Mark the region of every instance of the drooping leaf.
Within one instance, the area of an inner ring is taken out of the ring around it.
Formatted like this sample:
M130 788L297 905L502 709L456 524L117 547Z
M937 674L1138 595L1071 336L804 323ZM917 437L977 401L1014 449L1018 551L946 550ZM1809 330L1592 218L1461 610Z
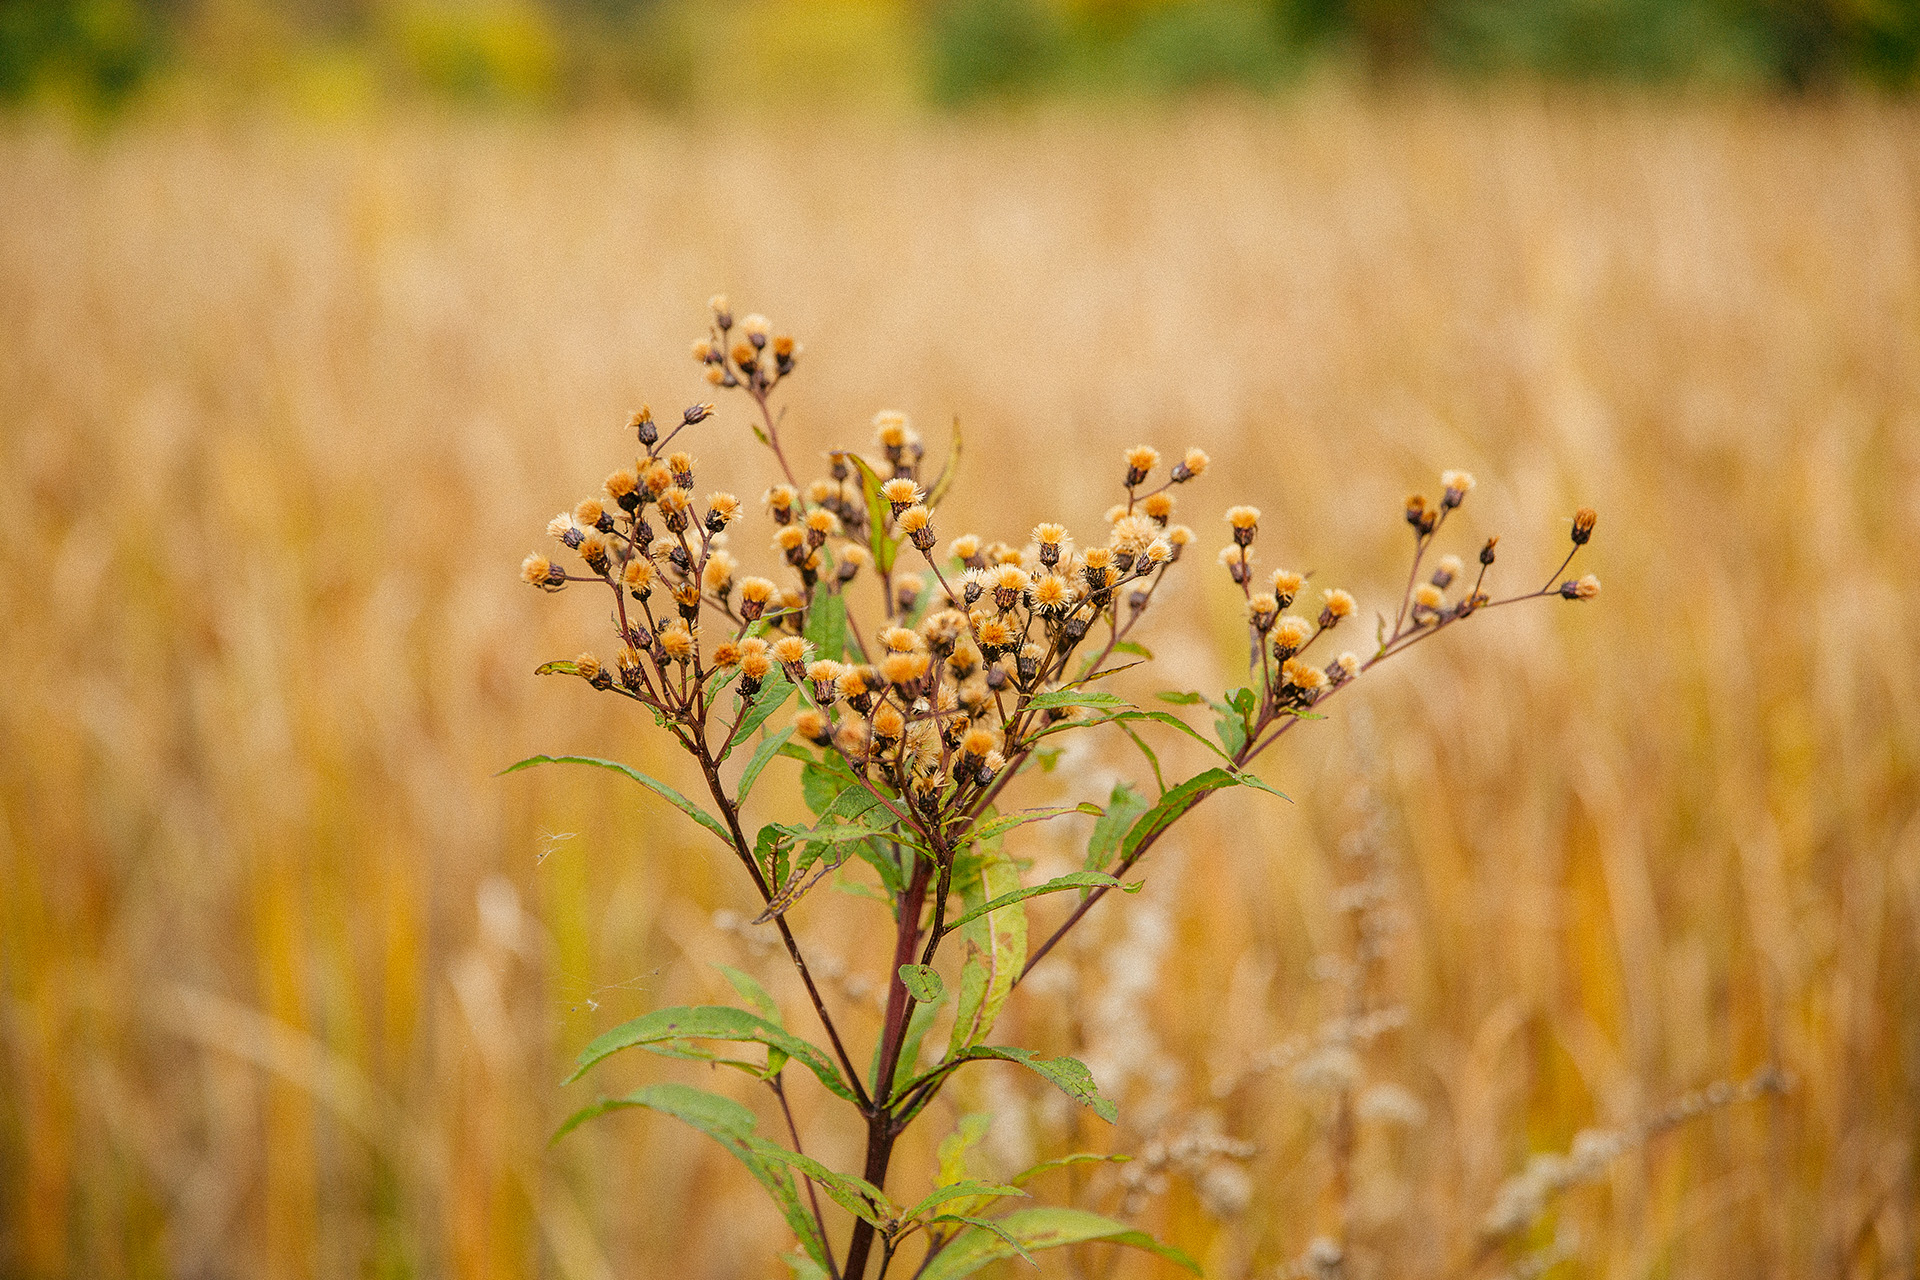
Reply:
M1100 1094L1089 1069L1077 1059L1066 1056L1046 1058L1034 1050L1012 1046L975 1045L962 1052L954 1061L997 1059L1020 1064L1040 1075L1076 1101L1087 1107L1102 1119L1112 1124L1117 1118L1117 1105Z
M664 1083L646 1087L620 1098L603 1100L572 1115L554 1136L555 1141L591 1118L623 1108L642 1107L670 1115L715 1139L742 1162L773 1198L810 1259L819 1267L827 1266L826 1248L813 1217L801 1205L792 1177L780 1163L768 1159L759 1147L763 1141L754 1135L755 1117L751 1111L737 1102L682 1084Z
M579 676L579 668L575 662L566 660L545 662L535 669L535 675L557 674L570 675Z
M1163 691L1156 694L1157 699L1176 705L1194 705L1205 701L1202 695L1196 692Z
M846 454L847 459L857 468L862 478L868 510L870 547L877 568L882 575L891 571L900 543L886 532L892 521L892 507L881 492L883 481L871 465L856 454Z
M1115 643L1113 647L1116 652L1123 652L1147 660L1152 660L1154 655L1148 648L1137 642L1126 640L1122 640Z
M999 896L968 911L952 923L947 929L957 929L989 913L1036 896L1070 890L1117 885L1118 881L1113 876L1100 872L1080 871L1066 874L1036 886L1025 887Z
M1096 822L1087 847L1085 870L1098 870L1107 866L1119 849L1122 840L1135 821L1150 805L1130 783L1121 782L1115 785L1103 816Z
M821 1049L765 1019L729 1005L664 1008L625 1023L595 1039L578 1056L575 1070L565 1083L571 1083L609 1055L630 1047L648 1048L678 1040L703 1039L759 1043L782 1052L811 1071L828 1089L849 1102L857 1099L831 1059Z
M920 1271L920 1280L957 1280L972 1275L991 1262L1029 1252L1094 1241L1116 1243L1152 1252L1198 1275L1200 1267L1181 1251L1156 1241L1146 1233L1087 1211L1062 1207L1022 1208L995 1220L998 1232L976 1225L963 1232Z
M733 842L731 834L720 821L696 805L672 787L625 764L598 758L581 756L556 757L537 755L518 762L501 771L502 775L545 764L584 764L619 772L652 791L705 827L731 848Z
M764 740L750 759L741 777L737 795L738 800L743 803L763 770L782 749L794 732L793 726L789 725Z
M811 1157L789 1150L763 1138L749 1137L748 1141L756 1152L768 1161L778 1162L798 1171L820 1186L839 1206L877 1226L898 1215L898 1210L880 1190L863 1178L838 1173Z
M945 992L944 984L939 973L932 966L923 964L900 965L899 976L914 1000L924 1003L933 1003L943 999Z
M1236 709L1229 709L1221 712L1215 721L1215 731L1224 752L1229 758L1237 756L1247 745L1248 737L1245 716Z

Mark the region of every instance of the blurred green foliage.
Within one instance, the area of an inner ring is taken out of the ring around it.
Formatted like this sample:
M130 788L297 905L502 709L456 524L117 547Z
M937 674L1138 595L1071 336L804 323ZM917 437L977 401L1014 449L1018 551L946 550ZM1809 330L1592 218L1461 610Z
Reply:
M699 105L723 97L795 102L926 99L944 105L1060 94L1175 94L1215 88L1269 91L1318 66L1350 66L1383 77L1414 73L1812 90L1853 82L1906 91L1920 74L1920 0L0 0L0 100L58 99L111 108L153 83L238 83L250 92L290 85L295 96L423 94L457 101L544 104L631 98L661 105Z

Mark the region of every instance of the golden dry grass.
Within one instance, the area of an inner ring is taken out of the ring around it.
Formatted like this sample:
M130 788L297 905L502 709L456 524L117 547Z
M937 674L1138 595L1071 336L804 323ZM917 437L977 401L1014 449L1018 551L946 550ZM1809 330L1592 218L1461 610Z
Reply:
M532 666L576 651L601 622L585 598L540 599L514 576L544 522L621 457L626 410L699 398L686 349L714 287L790 326L808 346L787 430L815 445L860 439L875 408L907 409L936 441L957 413L971 449L947 531L1098 520L1124 443L1203 444L1217 461L1184 510L1211 543L1230 499L1267 509L1266 553L1355 588L1366 614L1394 596L1407 540L1397 502L1447 465L1478 472L1468 526L1503 533L1501 571L1516 586L1557 561L1573 506L1598 506L1599 603L1497 611L1396 664L1277 752L1266 774L1299 802L1236 794L1204 809L1049 983L1017 1000L1008 1035L1092 1058L1123 1100L1123 1128L1096 1135L1018 1079L982 1072L967 1100L1005 1108L994 1158L1074 1140L1125 1147L1206 1119L1259 1144L1247 1210L1219 1219L1182 1179L1141 1215L1224 1277L1273 1274L1331 1225L1323 1100L1279 1069L1216 1099L1210 1082L1318 1023L1330 1000L1313 958L1341 948L1330 900L1356 778L1372 787L1405 918L1381 987L1409 1013L1366 1064L1425 1104L1423 1126L1360 1133L1353 1274L1458 1275L1500 1180L1590 1124L1626 1124L1689 1088L1778 1060L1798 1088L1662 1136L1562 1203L1582 1234L1570 1277L1912 1275L1920 1006L1920 122L1909 109L1475 101L1419 96L1119 117L693 130L644 122L147 125L93 140L19 120L0 129L0 662L0 1272L13 1275L769 1275L778 1222L716 1148L658 1118L618 1118L549 1150L565 1060L594 1030L658 1005L723 997L711 961L778 966L709 921L748 896L688 823L613 781L493 772L536 750L598 751L673 771L630 715ZM1232 673L1235 613L1223 576L1202 556L1152 637L1172 683L1215 688ZM858 900L821 897L795 917L803 937L879 977ZM735 405L698 452L744 492L759 473ZM809 1150L846 1164L855 1140L805 1108ZM602 1079L689 1078L683 1064L646 1061ZM1118 753L1065 765L1083 783L1133 763ZM895 1161L906 1183L924 1177L924 1145Z

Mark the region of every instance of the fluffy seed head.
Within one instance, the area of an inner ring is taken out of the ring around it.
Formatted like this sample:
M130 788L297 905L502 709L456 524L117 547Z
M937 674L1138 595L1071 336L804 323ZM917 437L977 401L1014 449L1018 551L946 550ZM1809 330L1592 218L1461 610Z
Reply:
M1323 612L1334 620L1342 619L1353 614L1357 605L1353 596L1345 590L1336 588L1326 592Z
M677 483L685 487L690 487L695 465L695 461L691 454L683 451L677 451L670 455L667 461L668 468Z
M848 667L843 669L835 679L835 690L838 696L843 699L856 698L868 691L864 672L858 667Z
M763 651L742 652L740 667L743 676L756 681L766 678L773 664L767 653Z
M875 415L873 421L876 441L885 448L894 449L900 448L910 443L912 432L906 415L898 411L884 410Z
M1327 675L1318 668L1297 659L1289 659L1283 664L1282 673L1285 684L1310 692L1319 690L1327 684Z
M1223 519L1236 531L1256 529L1261 514L1258 508L1248 505L1239 505L1228 509Z
M771 546L784 553L793 553L803 546L806 540L806 531L798 525L784 525L776 533Z
M522 577L529 584L542 587L547 586L551 571L551 563L546 557L536 553L524 558L521 568Z
M809 532L819 536L832 536L840 531L840 521L834 513L823 508L815 508L807 513L804 522Z
M609 498L617 502L637 492L638 482L635 472L621 468L610 474L603 483L603 487Z
M721 528L738 518L741 504L736 496L728 492L718 491L708 495L706 500L708 509L707 524L710 532L717 532L716 521Z
M1127 486L1132 487L1141 483L1158 463L1160 455L1156 449L1144 444L1135 446L1127 450L1125 456L1127 464Z
M1088 547L1082 558L1083 567L1093 570L1101 570L1107 568L1112 562L1112 549L1108 547L1096 547Z
M1280 607L1275 597L1270 594L1262 593L1248 598L1247 605L1249 620L1254 627L1263 632L1267 630L1274 624Z
M830 723L826 714L817 708L807 707L798 712L794 719L795 731L803 738L816 744L824 744L830 737Z
M1194 537L1194 532L1190 527L1183 525L1174 525L1167 530L1166 536L1168 541L1177 549L1190 544Z
M879 740L894 741L900 737L905 727L904 718L899 710L889 702L882 705L873 716L872 725L874 737Z
M982 543L978 535L972 534L964 534L954 539L950 544L949 550L952 555L963 562L971 562L980 555Z
M822 659L809 663L806 668L806 675L808 680L817 684L834 684L843 672L842 664L829 659Z
M773 644L773 652L776 659L785 666L803 666L812 651L812 644L800 636L785 636Z
M1157 566L1171 562L1175 556L1175 547L1169 538L1161 537L1150 542L1142 553L1146 563Z
M1284 606L1291 603L1304 584L1304 576L1298 572L1283 569L1274 571L1270 579L1272 589L1277 598L1281 599Z
M1430 583L1420 584L1413 595L1416 607L1430 611L1439 609L1445 600L1442 590Z
M931 521L931 512L924 505L913 505L898 514L897 524L901 532L911 537L928 529Z
M966 735L962 744L962 751L967 755L983 758L998 747L998 736L985 727L974 727Z
M1565 598L1573 600L1589 600L1596 597L1600 592L1601 588L1600 580L1594 574L1588 574L1577 580L1568 580L1561 585L1560 594Z
M923 652L897 652L889 652L880 662L878 669L883 679L892 684L905 685L914 683L925 675L931 663L930 656Z
M575 665L577 673L582 677L591 681L600 673L601 665L596 655L589 652L583 652L575 658Z
M1044 522L1035 526L1031 535L1033 541L1043 547L1060 545L1067 538L1067 529L1058 523Z
M717 595L724 595L731 587L733 575L736 565L732 556L725 551L716 549L711 552L702 574L702 579L705 589Z
M1295 615L1289 615L1280 619L1273 627L1272 636L1275 649L1282 650L1289 655L1298 651L1311 638L1313 627L1306 619Z
M749 605L763 608L772 598L776 588L774 583L762 577L752 576L741 580L739 587L739 596L743 605Z
M640 479L650 494L656 498L671 487L673 483L672 471L665 465L655 461L646 465L641 474Z
M685 621L675 618L667 623L658 633L658 643L667 656L676 661L684 661L692 655L694 641L693 634Z
M1590 538L1597 521L1597 513L1594 509L1583 507L1574 514L1572 526L1572 540L1575 545L1584 545Z
M1352 678L1358 673L1360 666L1360 659L1355 653L1348 651L1341 653L1332 665L1332 670L1339 673L1338 678L1342 681Z
M643 598L650 593L654 576L654 567L651 561L640 555L634 555L625 564L622 574L623 583L636 597Z
M1182 464L1189 476L1198 476L1204 473L1210 463L1210 457L1205 451L1198 448L1190 448L1185 453Z
M882 496L891 504L895 516L907 508L923 501L925 495L916 482L909 478L897 478L886 481L881 487Z
M740 647L735 641L724 640L714 648L712 656L712 666L719 668L729 668L739 664L742 655Z
M1463 470L1450 470L1442 473L1441 480L1443 491L1442 504L1448 508L1458 507L1474 486L1475 480L1472 474Z
M758 338L764 340L770 331L770 323L765 316L755 313L746 316L740 320L739 325L742 332L750 339Z
M573 514L574 521L583 528L597 528L605 515L605 508L598 500L591 498L582 500L576 507Z
M1028 600L1032 608L1041 613L1052 614L1061 612L1072 604L1072 593L1066 581L1057 574L1049 572L1037 575L1027 591Z
M1157 524L1164 526L1174 510L1175 500L1171 493L1163 491L1148 495L1141 503L1141 508L1145 515Z
M896 626L884 629L877 635L880 642L889 652L910 652L921 646L921 638L914 630Z

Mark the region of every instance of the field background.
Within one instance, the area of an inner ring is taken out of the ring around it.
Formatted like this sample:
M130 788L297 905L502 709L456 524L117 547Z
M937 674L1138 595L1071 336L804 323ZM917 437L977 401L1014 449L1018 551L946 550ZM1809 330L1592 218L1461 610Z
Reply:
M1265 565L1310 568L1391 613L1408 548L1399 500L1453 465L1478 473L1458 549L1500 531L1500 581L1527 585L1559 560L1574 507L1597 506L1599 601L1489 613L1371 677L1264 766L1295 803L1236 793L1204 807L1005 1020L1008 1038L1088 1057L1123 1107L1118 1129L1070 1115L1026 1078L984 1067L958 1100L1000 1111L986 1162L1214 1130L1257 1144L1254 1156L1178 1175L1137 1216L1225 1277L1279 1275L1333 1224L1324 1091L1289 1063L1333 1007L1343 840L1365 826L1390 865L1399 926L1375 986L1406 1022L1367 1049L1361 1068L1420 1102L1418 1123L1360 1130L1350 1275L1489 1276L1578 1227L1556 1277L1913 1275L1920 1013L1920 129L1911 107L1848 97L1789 104L1406 88L1253 102L1043 108L942 120L776 115L762 123L388 113L322 125L300 116L136 119L105 133L29 115L0 123L0 837L0 1275L769 1277L780 1223L719 1149L655 1116L619 1117L549 1149L546 1136L591 1086L558 1087L568 1059L594 1032L653 1007L723 998L716 961L786 981L760 939L711 927L750 896L689 823L612 779L494 772L537 751L608 753L679 778L631 714L532 667L602 640L596 604L527 591L515 571L547 520L629 454L625 414L701 398L688 349L718 288L806 344L786 430L810 449L864 440L875 409L909 411L938 450L957 415L969 453L942 529L1016 538L1043 516L1095 527L1130 442L1205 446L1216 467L1181 499L1204 544L1151 633L1166 685L1217 689L1235 673L1235 596L1211 557L1229 501L1262 506ZM1721 1110L1624 1156L1509 1251L1480 1257L1476 1231L1502 1180L1588 1126L1627 1126L1688 1090L1771 1063L1792 1073L1791 1093ZM823 893L796 914L803 939L847 965L836 999L880 978L869 905ZM756 495L765 479L735 403L695 445L712 479ZM1119 750L1077 756L1027 790L1032 803L1136 768ZM805 1095L807 1149L844 1165L858 1155ZM1048 1271L1147 1276L1150 1260L1085 1250ZM598 1084L702 1075L654 1059L617 1065ZM1034 827L1033 857L1064 860L1085 829ZM1047 1191L1113 1210L1112 1178ZM751 565L767 528L753 516L735 542ZM905 1187L927 1176L919 1146L895 1161Z

